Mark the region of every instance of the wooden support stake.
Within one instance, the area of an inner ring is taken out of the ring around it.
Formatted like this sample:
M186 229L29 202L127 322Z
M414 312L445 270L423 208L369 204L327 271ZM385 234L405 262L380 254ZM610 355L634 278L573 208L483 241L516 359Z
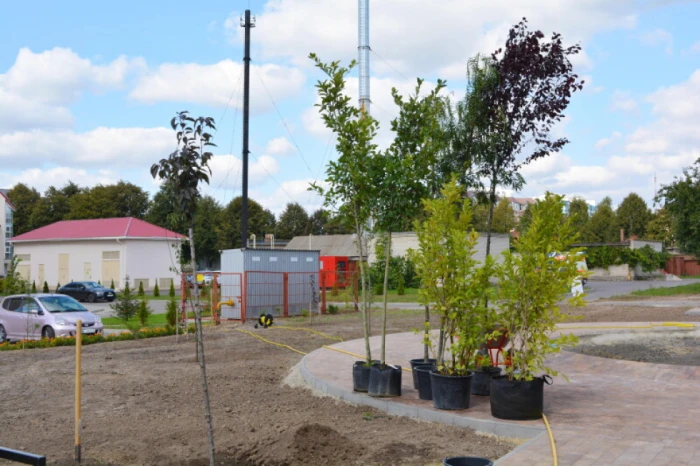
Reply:
M75 459L76 463L81 463L81 425L82 421L81 416L81 390L82 348L82 320L78 319L76 323L76 352L75 395Z

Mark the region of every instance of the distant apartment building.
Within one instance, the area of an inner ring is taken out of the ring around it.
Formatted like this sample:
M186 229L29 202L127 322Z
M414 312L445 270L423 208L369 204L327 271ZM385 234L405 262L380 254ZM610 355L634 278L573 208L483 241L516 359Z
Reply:
M536 200L532 198L523 198L509 197L507 198L515 214L517 220L519 221L526 209L528 205L535 204Z
M563 213L568 215L570 211L570 204L572 200L576 198L581 198L578 196L564 196L563 201ZM593 215L597 209L597 205L596 201L584 199L588 207L588 212L589 216ZM540 200L544 199L545 195L541 195L534 198Z
M7 196L7 190L0 190L0 252L2 255L2 259L0 269L0 276L5 276L12 260L13 252L13 248L11 244L8 240L13 237L13 217L15 208Z

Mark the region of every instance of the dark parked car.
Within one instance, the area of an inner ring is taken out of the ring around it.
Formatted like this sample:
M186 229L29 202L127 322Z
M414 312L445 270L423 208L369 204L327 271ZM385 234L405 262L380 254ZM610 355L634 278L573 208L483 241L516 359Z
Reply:
M79 301L94 302L100 300L105 300L109 302L113 301L117 295L114 290L104 287L98 283L86 281L87 282L71 282L59 288L58 293L70 296Z

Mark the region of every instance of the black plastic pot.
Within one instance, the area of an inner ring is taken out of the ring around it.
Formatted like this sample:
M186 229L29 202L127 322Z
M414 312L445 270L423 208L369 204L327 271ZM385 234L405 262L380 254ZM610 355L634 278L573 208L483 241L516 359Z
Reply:
M369 386L370 372L371 366L366 365L366 361L356 361L353 366L353 387L354 391L361 392L367 392ZM372 360L372 364L378 363L380 362L376 360Z
M418 387L419 399L424 400L433 400L430 372L436 369L435 364L427 364L425 365L418 365L414 366L413 371L414 377L416 377L418 382Z
M453 457L451 458L446 458L442 461L444 466L493 466L494 463L490 460L484 458L474 457Z
M401 396L402 370L400 366L383 365L378 363L371 366L369 380L368 395L378 397L392 397Z
M413 375L413 384L415 389L418 389L418 381L416 373L414 372L414 368L419 365L432 364L436 364L437 360L433 358L429 358L426 363L426 360L422 358L418 359L413 359L409 361Z
M430 374L433 399L433 406L438 409L449 410L469 409L470 404L472 374L464 376L444 376L439 374L435 371L431 371Z
M499 376L501 372L501 368L492 366L477 370L473 373L471 391L473 395L486 396L490 395L490 386L491 378L495 376Z
M553 379L547 374L529 381L509 381L507 376L499 376L491 378L490 395L491 414L497 418L511 420L533 420L542 418L543 408L543 395L544 383L551 384Z

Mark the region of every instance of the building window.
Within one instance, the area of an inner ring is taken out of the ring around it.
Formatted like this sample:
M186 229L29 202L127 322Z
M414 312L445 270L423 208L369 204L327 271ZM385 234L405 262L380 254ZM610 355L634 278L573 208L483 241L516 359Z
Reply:
M102 254L102 259L105 260L119 260L120 258L120 252L118 251L103 251Z

